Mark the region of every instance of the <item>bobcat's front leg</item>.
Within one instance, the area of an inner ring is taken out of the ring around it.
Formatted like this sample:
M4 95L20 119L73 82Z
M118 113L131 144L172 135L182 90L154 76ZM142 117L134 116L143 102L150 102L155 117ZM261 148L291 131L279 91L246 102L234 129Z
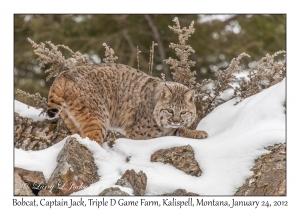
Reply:
M182 127L180 129L179 127L176 133L177 136L189 138L199 139L203 139L208 137L208 136L207 132L198 130L192 130Z

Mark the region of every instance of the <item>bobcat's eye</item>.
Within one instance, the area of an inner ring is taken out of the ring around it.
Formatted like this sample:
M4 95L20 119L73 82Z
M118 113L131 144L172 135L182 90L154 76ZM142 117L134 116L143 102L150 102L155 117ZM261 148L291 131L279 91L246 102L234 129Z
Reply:
M182 111L181 114L186 114L186 111Z
M169 114L170 113L173 113L173 110L172 109L168 109Z

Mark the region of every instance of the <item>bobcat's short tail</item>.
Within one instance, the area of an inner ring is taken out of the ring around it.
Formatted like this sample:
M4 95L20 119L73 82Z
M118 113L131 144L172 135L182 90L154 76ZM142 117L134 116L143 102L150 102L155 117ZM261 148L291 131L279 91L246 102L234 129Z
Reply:
M64 75L59 75L53 83L50 89L48 97L48 108L46 112L48 117L51 118L57 117L61 110L62 110L64 102L65 86L65 80Z

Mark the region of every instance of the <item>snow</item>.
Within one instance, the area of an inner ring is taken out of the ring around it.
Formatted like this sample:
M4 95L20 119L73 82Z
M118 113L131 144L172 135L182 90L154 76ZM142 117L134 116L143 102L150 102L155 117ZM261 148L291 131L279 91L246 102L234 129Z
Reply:
M251 169L255 159L268 152L264 148L271 145L285 142L285 117L283 103L285 99L285 79L278 84L266 89L260 93L250 97L235 105L236 100L231 100L219 106L200 122L197 129L208 131L209 137L204 140L199 140L176 137L164 137L141 141L126 139L118 139L112 149L105 142L101 148L97 143L86 138L82 139L78 134L73 135L78 141L86 146L93 153L100 180L84 190L73 193L75 195L97 195L106 188L112 187L127 169L133 169L138 173L141 169L148 177L146 195L156 195L171 192L179 188L202 195L233 195L236 191L252 173ZM151 154L158 150L187 145L188 144L193 147L196 159L203 173L200 177L190 176L170 165L150 161ZM15 149L15 166L31 170L43 171L47 181L56 165L56 157L66 141L65 140L49 148L39 151L24 151L20 149ZM128 193L132 195L132 189L118 186ZM20 111L24 114L26 110L19 106ZM126 158L130 156L130 161L126 163Z
M41 121L48 118L44 115L46 114L40 115L40 114L42 111L42 109L37 109L33 107L29 106L28 106L25 104L16 100L14 100L14 111L18 113L22 116L24 117L31 118L35 121Z
M30 151L25 151L21 149L16 149L15 147L15 167L18 167L34 171L42 171L45 177L46 181L48 181L57 164L56 159L57 156L61 150L65 142L65 138L64 140L44 150L34 151L28 150Z

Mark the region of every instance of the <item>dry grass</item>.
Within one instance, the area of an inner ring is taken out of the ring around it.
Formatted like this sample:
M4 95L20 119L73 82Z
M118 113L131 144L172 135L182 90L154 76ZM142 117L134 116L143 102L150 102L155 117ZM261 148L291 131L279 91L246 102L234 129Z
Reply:
M190 45L187 45L188 38L194 33L193 22L190 24L189 28L181 28L178 18L174 18L175 26L168 26L171 30L178 34L179 44L170 43L170 47L175 50L176 55L180 60L170 58L164 61L172 66L169 68L174 70L173 75L173 80L196 90L196 98L195 102L196 104L198 117L193 127L198 124L201 119L207 115L218 106L227 101L234 98L236 99L236 104L244 99L261 91L262 89L267 88L281 81L286 75L286 61L274 61L275 57L286 52L284 51L279 51L272 55L267 55L257 62L258 64L256 68L245 70L249 72L247 77L236 78L236 74L246 71L240 66L240 60L244 57L251 57L245 53L240 54L237 58L233 58L228 68L224 70L221 70L216 67L214 73L216 79L205 79L200 83L195 83L195 71L191 72L191 67L195 66L195 62L188 59L191 54L195 52ZM223 98L224 92L230 90L234 90L232 96L228 98Z

